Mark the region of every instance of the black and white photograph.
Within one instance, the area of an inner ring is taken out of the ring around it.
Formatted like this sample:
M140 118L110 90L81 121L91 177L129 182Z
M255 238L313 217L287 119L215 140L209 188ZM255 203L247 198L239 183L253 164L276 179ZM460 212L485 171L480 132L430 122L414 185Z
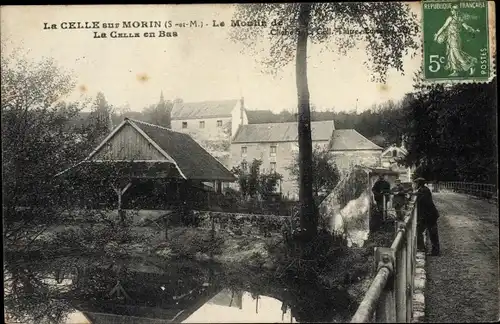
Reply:
M5 5L0 7L3 268L4 324L303 323L433 323L494 322L500 320L497 100L495 2L480 0L426 0L422 1L358 2L84 5ZM445 17L437 23L427 17Z

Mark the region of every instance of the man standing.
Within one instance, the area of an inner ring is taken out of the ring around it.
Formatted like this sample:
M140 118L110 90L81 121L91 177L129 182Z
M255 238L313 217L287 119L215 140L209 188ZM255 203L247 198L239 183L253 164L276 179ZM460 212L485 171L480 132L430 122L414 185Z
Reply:
M421 178L416 178L414 182L416 186L416 191L417 223L417 249L425 252L425 243L423 234L427 229L432 246L432 251L431 255L436 256L440 254L440 248L437 224L437 221L439 217L439 213L433 201L431 191L425 184L425 179Z
M390 183L386 180L386 176L385 174L381 174L378 179L374 184L372 188L373 195L377 206L378 211L381 212L387 210L387 204L390 197L389 195L390 193ZM385 205L384 202L384 195L385 197Z
M406 201L406 191L402 184L400 179L396 179L395 181L395 185L391 190L392 194L394 195L392 200L394 209L395 209L397 218L400 221L402 221L404 217L403 210L404 205L405 207Z

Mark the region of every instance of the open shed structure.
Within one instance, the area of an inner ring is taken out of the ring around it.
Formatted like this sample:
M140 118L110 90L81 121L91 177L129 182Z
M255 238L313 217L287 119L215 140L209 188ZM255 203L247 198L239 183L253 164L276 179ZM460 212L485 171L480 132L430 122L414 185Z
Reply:
M161 197L163 210L175 205L186 207L200 199L204 199L203 192L210 191L221 191L222 182L232 182L236 180L234 176L227 168L208 152L190 136L164 127L136 120L125 118L85 159L74 166L55 175L63 175L77 177L82 181L92 178L91 174L106 178L116 194L118 211L122 211L122 197L131 187L148 185L148 187L155 187L155 191Z

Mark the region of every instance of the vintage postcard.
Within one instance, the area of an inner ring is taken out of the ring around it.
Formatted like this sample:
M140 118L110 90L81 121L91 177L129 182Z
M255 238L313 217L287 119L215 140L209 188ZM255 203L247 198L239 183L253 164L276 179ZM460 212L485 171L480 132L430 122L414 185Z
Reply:
M445 322L479 322L499 320L498 164L495 2L482 0L383 2L127 5L1 6L1 74L2 190L4 269L4 322L41 324L154 323Z

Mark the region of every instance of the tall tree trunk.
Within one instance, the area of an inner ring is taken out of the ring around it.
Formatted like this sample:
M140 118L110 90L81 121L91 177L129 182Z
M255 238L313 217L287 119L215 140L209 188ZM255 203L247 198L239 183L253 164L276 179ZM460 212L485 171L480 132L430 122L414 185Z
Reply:
M297 44L296 61L296 81L298 97L298 132L299 154L299 189L300 211L300 225L304 233L303 239L309 240L315 236L317 232L317 218L315 204L313 196L312 177L312 151L310 109L310 96L308 87L307 72L307 47L309 23L310 19L311 4L307 3L300 4L298 21L299 31Z

